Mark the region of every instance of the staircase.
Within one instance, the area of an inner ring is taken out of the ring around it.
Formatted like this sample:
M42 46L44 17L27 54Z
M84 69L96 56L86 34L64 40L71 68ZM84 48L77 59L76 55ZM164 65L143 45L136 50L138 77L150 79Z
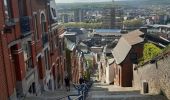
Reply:
M136 90L131 87L124 88L115 86L113 85L108 85L99 83L95 83L92 87L88 95L88 96L87 100L167 100L164 96L158 95L144 95L140 94L140 91L138 90Z
M73 94L77 94L77 90L75 90L72 86L70 90L71 91L67 91L64 89L60 89L53 91L46 91L41 94L42 95L36 96L29 96L24 99L25 100L68 100L66 96L69 95ZM76 98L76 96L72 96L72 98Z

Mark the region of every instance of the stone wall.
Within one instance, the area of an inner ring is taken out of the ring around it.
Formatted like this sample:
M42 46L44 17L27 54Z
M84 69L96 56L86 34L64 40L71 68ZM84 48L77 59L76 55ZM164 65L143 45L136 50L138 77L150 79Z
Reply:
M138 89L141 89L142 91L142 86L143 82L147 82L148 84L148 88L149 94L161 94L165 95L169 100L170 98L170 55L167 55L162 58L151 64L150 63L140 67L136 68L133 73L134 73L133 86Z

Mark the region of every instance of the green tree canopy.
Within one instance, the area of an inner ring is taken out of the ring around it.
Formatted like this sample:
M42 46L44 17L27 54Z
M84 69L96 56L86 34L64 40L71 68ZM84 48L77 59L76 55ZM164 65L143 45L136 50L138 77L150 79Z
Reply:
M151 43L145 43L144 46L143 54L143 58L142 58L144 62L148 61L152 59L162 52L162 50L158 47L155 45Z
M97 28L101 28L102 27L102 23L91 23L77 22L71 22L67 23L64 23L64 26L67 27L76 27L83 28L81 27L85 28L89 29L88 28L96 29Z
M125 20L123 23L125 27L139 27L143 25L143 21L140 19L133 19L129 20Z

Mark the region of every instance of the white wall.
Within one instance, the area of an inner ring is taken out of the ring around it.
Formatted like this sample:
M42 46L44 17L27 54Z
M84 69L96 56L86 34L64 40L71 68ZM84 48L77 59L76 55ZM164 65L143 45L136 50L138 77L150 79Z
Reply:
M114 80L114 76L113 78L114 74L113 71L114 73L114 67L112 66L107 66L106 69L106 83L109 84L113 82Z

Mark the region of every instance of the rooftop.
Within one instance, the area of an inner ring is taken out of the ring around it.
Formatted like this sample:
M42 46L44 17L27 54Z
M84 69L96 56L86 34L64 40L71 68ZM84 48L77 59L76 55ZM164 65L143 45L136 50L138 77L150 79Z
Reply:
M99 33L120 33L121 31L121 29L95 29L94 32Z

